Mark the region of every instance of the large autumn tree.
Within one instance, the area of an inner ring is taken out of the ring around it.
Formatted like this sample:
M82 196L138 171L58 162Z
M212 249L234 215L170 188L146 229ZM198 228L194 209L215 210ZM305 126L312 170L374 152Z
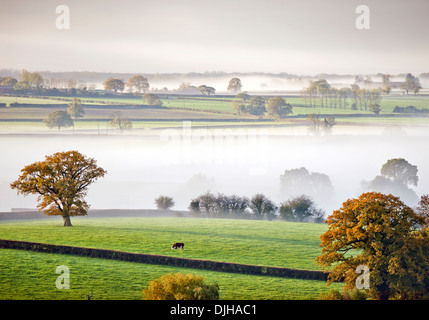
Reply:
M356 268L360 265L366 265L370 271L370 287L368 291L369 297L375 299L404 298L416 298L429 292L428 273L422 275L420 271L429 269L428 259L425 255L429 248L429 238L426 231L421 228L424 224L424 219L393 195L385 195L380 193L370 192L363 194L356 199L350 199L343 203L342 208L333 212L327 219L328 229L321 237L322 254L315 261L326 270L332 269L328 278L329 282L344 280L346 290L355 288L357 278L360 274L356 273ZM415 261L422 262L416 266Z
M28 195L29 194L34 194L38 195L38 209L48 215L58 215L63 216L64 226L72 226L70 219L71 216L82 216L87 214L89 207L84 198L87 194L88 186L107 173L105 170L98 166L96 160L87 157L77 151L69 151L65 152L59 152L49 156L46 156L44 161L36 162L26 166L21 171L22 173L17 180L10 184L12 189L17 189L18 194Z

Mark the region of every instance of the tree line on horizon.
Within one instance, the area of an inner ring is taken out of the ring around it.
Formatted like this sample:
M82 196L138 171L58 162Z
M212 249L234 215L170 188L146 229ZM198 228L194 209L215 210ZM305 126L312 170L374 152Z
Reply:
M23 69L20 76L0 76L0 87L6 87L11 88L18 93L30 93L63 94L64 90L70 95L96 93L95 85L82 80L70 79L42 76L42 72L31 72ZM349 92L357 87L375 86L369 75L365 78L359 75L355 77L355 82L350 88L346 87L338 89L330 87L326 85L327 81L324 77L329 75L320 74L318 80L309 80L309 86L300 91L302 96L306 98L310 107L317 102L321 106L328 106L336 108L345 108L347 97L356 100L356 94L363 95L362 107L366 105L368 93L364 91L369 89L358 88L364 92ZM128 80L118 77L110 77L104 80L103 86L106 92L123 93L127 87L129 93L141 94L149 91L150 87L148 78L141 73L132 75ZM404 93L408 94L412 92L416 94L422 89L419 78L409 73L405 77L404 81L399 83L392 83L390 74L381 74L382 80L381 85L377 85L378 89L384 94L389 94L394 86L399 87ZM204 84L195 86L188 82L182 82L176 91L180 93L195 94L200 94L209 96L215 94L216 88ZM243 85L239 77L232 77L227 86L226 90L235 94L241 92ZM165 93L172 92L167 87L160 89L151 88L153 90ZM428 74L424 73L420 76L425 76Z

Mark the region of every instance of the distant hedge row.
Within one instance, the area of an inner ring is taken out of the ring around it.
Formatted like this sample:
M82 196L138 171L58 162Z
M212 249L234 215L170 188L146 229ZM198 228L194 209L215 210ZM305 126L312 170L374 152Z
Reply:
M400 107L396 105L393 111L395 113L429 113L429 109L423 109L425 108L419 109L412 105L405 107Z
M201 269L222 272L281 277L327 281L327 274L322 271L310 270L305 270L277 267L249 265L234 263L194 259L157 255L149 254L132 253L112 250L90 248L32 242L0 239L0 248L15 249L49 253L56 253L116 260L134 262L148 264L164 265L187 268Z

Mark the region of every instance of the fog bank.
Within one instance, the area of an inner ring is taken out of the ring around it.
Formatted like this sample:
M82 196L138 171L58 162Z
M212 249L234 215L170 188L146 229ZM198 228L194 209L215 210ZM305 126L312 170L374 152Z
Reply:
M92 185L89 190L87 199L92 209L124 209L155 208L154 199L161 194L173 197L176 203L173 209L186 210L191 199L207 191L249 196L262 192L278 203L287 199L280 191L280 176L286 170L304 167L310 171L328 175L334 188L333 198L319 203L328 213L340 207L342 202L362 193L361 184L362 180L370 181L380 174L381 167L388 159L401 157L418 167L419 184L414 189L418 196L429 192L429 155L427 130L405 127L398 130L381 127L342 127L337 125L330 135L317 136L308 135L305 128L249 129L200 129L189 127L177 129L160 130L150 134L122 135L17 135L0 134L0 147L4 155L0 161L0 211L8 211L12 208L36 208L36 196L17 196L16 191L9 189L9 184L16 179L25 165L44 159L45 155L73 149L98 160L98 164L108 172L106 176Z

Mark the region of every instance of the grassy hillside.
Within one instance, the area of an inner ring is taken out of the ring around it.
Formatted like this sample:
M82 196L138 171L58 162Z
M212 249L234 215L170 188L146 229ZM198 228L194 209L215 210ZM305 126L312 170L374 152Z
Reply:
M74 226L70 228L62 228L60 219L35 220L31 221L4 221L0 223L0 238L43 242L129 251L254 264L316 269L313 259L320 254L319 237L327 226L318 224L216 219L165 218L92 218L84 217L71 220ZM233 274L117 261L5 249L1 249L0 270L0 299L82 299L93 290L95 299L141 299L141 291L153 279L170 272L192 273L205 276L211 283L216 282L220 285L221 299L317 299L321 293L340 288L342 284L335 284L329 287L322 281L292 279ZM71 277L71 290L58 290L55 286L55 268L60 265L69 266ZM170 250L171 243L181 241L185 242L185 250Z
M93 300L134 300L142 299L142 290L148 286L150 281L159 277L164 274L180 272L184 274L190 273L204 276L209 283L218 283L220 288L220 299L239 300L276 300L299 299L303 300L318 299L322 292L326 293L333 289L341 289L341 284L335 283L328 287L325 281L303 280L273 277L236 274L190 269L186 269L155 265L149 265L127 262L53 254L22 251L18 250L0 249L0 299L51 300L67 299L82 300L93 291ZM55 273L56 267L64 264L70 271L70 290L58 290L54 284L59 275Z
M322 224L298 223L241 220L174 218L94 218L72 218L73 228L62 228L62 222L58 219L35 221L4 222L0 223L0 238L6 239L30 241L118 250L132 252L178 256L189 258L262 265L277 266L293 268L319 270L313 260L321 253L319 236L325 231L326 226ZM171 245L175 242L185 242L185 250L170 250Z

